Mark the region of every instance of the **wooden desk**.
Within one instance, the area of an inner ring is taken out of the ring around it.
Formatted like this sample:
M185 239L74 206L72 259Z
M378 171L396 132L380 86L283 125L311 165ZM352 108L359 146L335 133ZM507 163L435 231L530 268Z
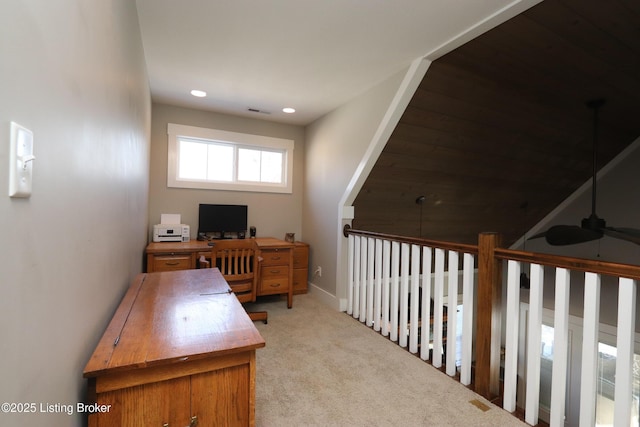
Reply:
M258 283L257 296L263 295L286 294L288 308L292 307L294 289L294 273L297 269L296 277L298 282L302 279L304 284L296 287L297 292L306 292L307 265L294 265L294 252L300 250L307 254L302 256L303 263L308 264L308 244L296 244L269 237L254 239L259 255L263 258ZM146 247L147 267L147 272L183 270L198 268L197 262L201 255L210 256L211 248L207 241L199 241L195 240L188 242L157 242L151 243Z
M218 270L208 269L141 274L132 283L84 370L84 377L89 379L90 399L108 411L89 415L89 426L192 425L197 422L200 426L223 425L245 426L255 424L255 350L266 344Z

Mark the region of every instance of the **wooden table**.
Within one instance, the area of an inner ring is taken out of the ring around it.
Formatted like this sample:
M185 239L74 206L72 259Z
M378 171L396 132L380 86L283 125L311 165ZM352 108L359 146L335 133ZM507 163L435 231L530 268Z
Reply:
M265 342L218 270L208 269L139 274L132 283L84 370L84 376L89 379L90 400L105 411L89 415L89 426L130 426L153 425L185 426L197 424L201 426L224 425L245 426L255 424L255 350L264 346Z

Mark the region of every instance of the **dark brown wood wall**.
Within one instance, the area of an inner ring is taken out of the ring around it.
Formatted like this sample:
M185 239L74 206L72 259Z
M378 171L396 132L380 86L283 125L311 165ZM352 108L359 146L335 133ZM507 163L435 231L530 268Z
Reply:
M479 232L494 231L503 233L503 245L510 245L590 178L592 170L593 112L584 105L590 99L603 96L608 101L600 112L598 164L602 167L640 135L640 2L627 0L611 1L547 0L433 62L354 203L355 209L354 227L366 230L476 244ZM418 196L425 196L422 204L415 203Z

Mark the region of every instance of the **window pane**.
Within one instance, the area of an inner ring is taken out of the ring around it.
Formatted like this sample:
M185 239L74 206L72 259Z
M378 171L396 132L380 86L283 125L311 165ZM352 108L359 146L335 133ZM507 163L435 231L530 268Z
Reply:
M615 367L617 356L617 348L599 342L598 347L598 376L596 410L596 426L613 426L614 406L615 376ZM637 426L639 418L638 416L640 393L640 374L637 369L640 365L640 355L634 354L632 402L630 426Z
M207 144L185 140L179 140L179 152L178 179L193 179L202 180L206 179L207 167L207 159L206 155L207 151Z
M240 148L238 151L238 181L245 181L260 182L260 161L261 153L259 150Z
M548 411L550 410L551 400L551 393L552 371L554 347L554 328L543 324L541 330L541 356L540 375L540 399L539 401L540 407Z
M208 157L208 162L207 179L214 181L225 181L229 182L233 180L234 151L233 146L221 144L209 144Z
M260 178L261 182L276 183L282 183L283 163L283 153L270 151L262 151L261 173Z

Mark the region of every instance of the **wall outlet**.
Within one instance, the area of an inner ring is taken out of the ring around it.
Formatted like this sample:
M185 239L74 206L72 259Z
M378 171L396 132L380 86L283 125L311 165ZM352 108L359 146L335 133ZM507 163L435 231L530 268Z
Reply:
M318 265L314 271L314 275L318 277L322 277L322 267Z

